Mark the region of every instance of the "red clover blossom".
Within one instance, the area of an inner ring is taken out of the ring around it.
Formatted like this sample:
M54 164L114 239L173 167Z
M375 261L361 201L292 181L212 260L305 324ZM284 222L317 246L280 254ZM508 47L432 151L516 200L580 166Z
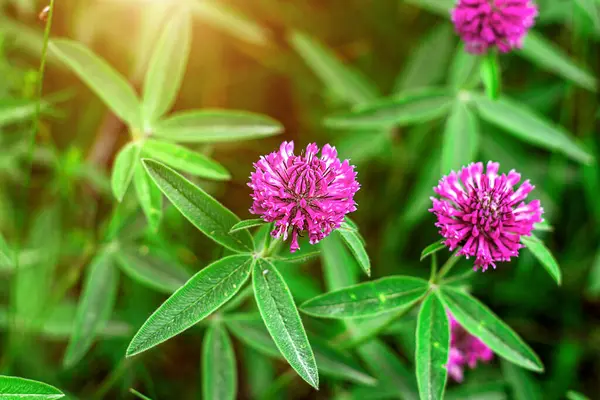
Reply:
M458 174L454 171L440 180L438 186L433 189L442 199L432 197L433 207L429 210L437 216L436 226L440 228L439 232L445 239L444 244L452 250L462 247L456 255L475 256L474 269L481 268L483 272L490 266L496 268L495 261L506 261L518 256L518 250L524 246L520 244L521 235L530 236L534 223L541 222L542 209L539 200L534 200L527 204L523 201L534 188L527 179L516 191L515 186L521 179L520 174L512 170L507 174L498 175L499 164L489 161L485 174L482 162L474 163L462 168Z
M463 370L465 365L472 369L476 366L477 361L488 362L493 358L493 351L479 339L466 331L455 319L448 311L448 316L450 324L451 335L449 357L447 367L449 376L458 382L463 382Z
M537 6L530 0L459 0L451 13L451 18L455 26L455 30L466 44L466 50L475 54L485 53L490 48L496 47L500 52L505 53L513 49L522 47L524 38L528 31L534 24L534 20L538 13Z
M299 249L298 238L302 232L307 232L311 244L315 244L327 236L335 229L339 228L346 214L356 210L356 204L353 199L354 194L359 190L360 186L356 179L357 174L347 159L342 162L338 159L336 148L327 144L323 147L320 158L318 157L319 147L313 143L308 145L304 154L294 156L294 142L283 142L279 150L266 156L261 156L259 161L254 164L256 171L251 174L251 181L248 185L253 189L252 197L254 201L250 212L261 216L265 222L275 222L275 228L271 233L272 237L287 239L290 229L292 238L290 251L294 252Z

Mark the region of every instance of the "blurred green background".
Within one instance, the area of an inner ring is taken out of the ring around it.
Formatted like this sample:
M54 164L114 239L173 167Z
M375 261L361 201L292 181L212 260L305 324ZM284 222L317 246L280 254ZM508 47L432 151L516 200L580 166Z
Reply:
M438 239L433 216L428 213L432 188L444 172L440 166L446 116L392 124L384 129L338 129L323 120L386 96L400 96L425 87L451 87L458 81L463 89L482 93L476 58L464 54L447 16L451 0L316 0L294 1L262 0L188 0L193 19L192 51L174 109L211 108L239 109L265 114L283 123L286 132L268 139L190 146L222 163L232 174L231 182L196 181L244 220L249 217L250 191L246 184L254 161L277 148L282 140L294 140L298 149L313 141L336 145L342 159L349 158L357 167L361 190L357 193L358 211L352 215L365 238L375 277L400 274L428 277L430 265L418 262L422 248ZM75 399L128 399L131 386L155 399L200 399L202 325L138 357L124 360L124 351L133 334L166 297L122 275L114 313L85 358L72 368L62 368L62 358L70 335L83 274L100 244L115 203L110 190L110 173L116 152L130 139L125 125L71 72L49 52L43 86L44 102L33 154L29 151L45 23L38 16L47 3L33 0L0 0L0 231L8 243L20 243L19 263L25 270L0 269L0 373L37 379L59 387ZM600 187L597 78L600 67L600 3L595 0L538 0L540 12L532 43L526 42L525 50L499 57L503 94L528 107L551 127L561 126L596 159L583 164L562 154L560 145L541 145L523 136L507 134L500 124L480 118L475 161L499 160L503 173L514 168L537 187L532 196L541 199L547 222L555 229L542 235L563 270L563 284L558 287L529 252L523 251L519 259L472 278L473 293L503 318L541 357L547 372L535 375L495 361L468 373L463 388L451 383L449 397L487 399L562 399L570 388L600 400ZM140 89L152 50L166 20L182 0L57 0L50 38L68 37L89 47ZM265 357L234 337L240 398L387 398L391 395L327 377L318 393L288 371L286 363ZM149 232L134 198L129 195L117 210L130 216L126 226L141 254L155 251L193 273L222 255L222 251L167 205L159 233ZM297 301L303 301L332 287L320 268L329 261L317 261L287 270L286 278ZM414 318L407 317L379 338L410 375L414 346ZM359 355L362 364L375 375L387 366L372 355ZM334 322L305 319L308 329L319 333L337 329ZM482 386L478 396L459 392L469 386ZM466 272L472 263L463 259L454 270ZM358 276L357 266L347 264L349 273ZM399 392L391 398L410 398Z

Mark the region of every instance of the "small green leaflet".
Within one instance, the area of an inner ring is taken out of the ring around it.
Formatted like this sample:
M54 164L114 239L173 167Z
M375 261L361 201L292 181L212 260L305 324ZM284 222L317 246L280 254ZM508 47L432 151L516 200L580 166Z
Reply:
M443 243L445 239L441 239L429 245L424 249L423 250L420 257L420 261L422 261L427 257L445 248L447 246Z
M467 331L481 340L500 356L524 368L538 372L542 372L544 368L538 357L521 338L502 321L487 307L473 297L455 288L442 286L439 291L441 300L457 320Z
M418 386L421 400L442 399L447 379L447 367L450 343L450 329L446 312L441 302L435 293L431 293L423 302L418 316L416 336L416 358L415 363Z
M141 130L141 104L133 88L125 78L116 71L107 63L83 45L67 39L54 39L49 42L49 51L61 60L91 88L114 113L134 128Z
M263 225L267 223L261 219L252 219L248 220L243 220L237 223L230 229L229 233L233 233L237 231L250 229L251 228Z
M215 180L228 180L232 177L227 170L220 164L206 156L179 145L167 142L147 139L142 149L145 154L171 167L199 177Z
M356 71L345 65L340 61L332 51L305 34L294 30L288 40L291 45L326 86L335 94L337 98L353 105L360 104L376 99L378 96L377 89L368 81Z
M562 128L547 121L532 111L525 105L501 96L496 102L475 93L470 93L482 118L512 134L519 139L537 146L564 154L576 161L585 164L593 163L593 156L566 132Z
M225 110L206 110L188 111L177 113L157 123L154 130L155 135L166 140L185 143L208 143L227 142L268 137L283 132L283 126L278 122L266 116L243 111Z
M236 294L250 275L253 259L246 255L232 255L212 263L192 277L185 285L180 288L153 313L134 336L127 350L127 357L135 355L151 348L165 341L189 328L212 313Z
M54 387L44 383L32 380L16 377L6 376L0 375L0 400L9 400L20 399L25 400L29 399L34 400L46 400L59 399L65 396L61 391Z
M185 284L191 276L185 269L175 263L174 261L167 258L160 252L146 246L123 246L114 254L123 272L131 278L145 286L167 294L172 293Z
M428 291L428 282L418 278L403 276L393 276L355 285L318 296L302 304L300 308L306 314L317 317L330 318L354 318L378 315L413 303L421 298Z
M304 380L318 390L319 378L317 366L311 347L291 294L282 276L272 264L265 260L259 259L256 263L253 270L253 286L257 305L267 328L277 347L292 367Z
M139 161L139 159L141 148L138 142L129 142L121 149L116 157L114 164L111 178L112 190L115 197L121 203L125 194L134 175L136 165Z
M95 257L90 264L77 310L73 332L63 360L63 366L72 367L82 359L90 348L99 330L103 328L110 317L117 297L118 281L118 271L114 263L114 255L111 249L106 249Z
M444 116L452 104L453 98L451 94L445 90L437 89L423 89L398 96L382 99L364 106L359 107L348 113L341 114L328 117L325 121L326 126L333 128L347 129L384 128L389 128L395 125L404 126L419 123L423 123Z
M229 233L231 227L240 221L238 217L201 189L170 168L156 161L144 159L143 162L147 170L154 181L175 207L195 226L211 239L233 251L240 252L251 252L254 246L252 236L245 230L233 233Z
M155 49L150 60L148 70L145 77L143 95L143 117L146 130L151 127L153 123L165 114L172 106L179 91L187 63L191 42L191 22L189 13L181 11L174 14L167 23L156 44Z
M365 273L370 277L371 273L371 265L369 257L365 249L360 237L356 231L340 229L339 231L343 239L348 246L350 250L354 256L356 260Z
M521 243L525 245L532 253L536 258L544 267L553 279L560 285L562 281L562 274L558 263L548 248L544 245L542 241L533 235L529 237L525 236L521 236Z
M133 179L134 188L137 196L138 201L146 217L149 227L155 232L157 232L162 218L162 208L163 200L161 191L152 180L145 168L140 160L136 160L134 168L135 168Z
M541 67L547 70L555 73L575 83L581 87L593 91L597 91L597 82L593 75L578 66L572 61L568 55L545 38L540 34L534 31L529 31L525 38L523 49L518 52L519 54Z
M0 233L0 270L5 269L12 269L14 266L14 255L12 250L4 239Z
M479 132L477 119L467 104L461 100L459 95L459 99L456 100L446 122L443 139L442 148L441 173L443 175L450 173L450 171L457 171L462 167L475 160L479 146Z
M202 388L204 400L235 400L237 392L237 376L236 361L232 343L227 332L220 323L210 325L208 329L203 341L202 368Z
M491 50L482 59L480 67L480 75L488 97L492 100L496 100L499 96L501 83L501 74L496 51Z

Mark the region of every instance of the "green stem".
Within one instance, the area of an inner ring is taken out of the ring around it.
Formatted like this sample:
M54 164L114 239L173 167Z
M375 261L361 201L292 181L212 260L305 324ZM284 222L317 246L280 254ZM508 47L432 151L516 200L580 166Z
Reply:
M448 259L442 267L441 269L435 278L435 282L440 282L441 279L451 270L454 265L458 262L459 258L457 254L460 249L457 249Z
M430 277L429 282L433 282L437 273L438 268L437 261L437 254L435 253L434 252L431 256L431 266Z

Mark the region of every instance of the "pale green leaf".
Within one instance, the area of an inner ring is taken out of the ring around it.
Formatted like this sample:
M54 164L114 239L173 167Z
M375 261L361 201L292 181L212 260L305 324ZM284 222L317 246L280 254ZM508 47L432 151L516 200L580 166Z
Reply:
M356 231L345 230L341 229L340 232L341 236L348 246L358 263L365 273L369 276L371 275L371 266L370 259L366 251L359 235Z
M13 400L17 399L21 400L44 400L59 399L65 396L61 391L54 387L44 383L32 380L16 377L6 376L0 375L0 400Z
M114 263L114 255L110 249L106 249L94 258L88 268L86 279L84 283L82 294L80 298L71 339L67 347L63 361L64 367L70 367L78 363L85 355L92 345L98 333L104 326L110 317L117 296L118 282L118 271Z
M451 171L456 171L474 161L477 155L479 144L479 136L477 120L469 108L464 102L457 100L454 104L453 108L446 122L442 146L441 174L447 174Z
M300 308L306 314L317 317L330 318L354 318L378 315L413 303L421 298L427 292L428 282L422 279L404 276L393 276L355 285L318 296L302 304Z
M236 398L237 390L237 372L236 361L233 346L228 334L222 325L217 323L210 326L205 335L203 343L202 366L202 388L204 400L232 400Z
M558 263L548 248L543 243L543 242L533 235L531 237L521 236L521 242L527 247L555 281L560 285L562 281L562 274Z
M553 124L529 109L525 105L503 97L495 101L489 99L482 95L471 94L482 118L512 134L519 139L539 147L562 153L580 163L588 164L593 161L593 156L584 148L561 127Z
M62 61L90 87L114 113L134 128L141 129L141 104L133 88L125 78L116 71L106 62L80 43L65 39L55 39L50 41L48 49Z
M135 335L128 347L127 352L128 357L135 355L151 348L165 341L189 328L209 315L234 296L249 277L253 261L251 257L246 255L232 255L212 263L195 275L172 295L152 314Z
M220 164L206 156L179 145L171 143L149 139L145 141L142 151L149 156L174 168L199 177L216 180L229 180L231 177L228 171Z
M441 239L429 245L425 248L423 250L420 257L420 261L424 260L427 257L445 248L447 246L443 243L445 239Z
M237 223L230 229L230 233L232 233L241 230L246 230L255 227L263 225L267 223L263 220L259 218L260 219L255 219L243 220L238 223Z
M390 128L395 125L404 126L419 123L424 123L441 117L447 113L453 102L452 96L444 90L434 89L435 90L426 89L380 100L354 109L350 112L331 116L325 120L325 124L330 127L343 129Z
M177 113L157 123L154 130L155 136L176 142L193 143L204 143L227 142L269 137L283 132L283 126L278 122L266 116L245 111L223 110L206 110L188 111Z
M162 206L163 202L162 197L162 193L151 178L140 160L136 160L133 181L135 191L140 205L146 217L148 224L153 231L157 232L162 218Z
M272 264L265 260L259 259L254 266L253 275L253 283L256 301L262 317L269 332L278 348L288 362L301 377L312 386L318 389L319 383L319 378L317 366L311 347L291 294L282 276Z
M151 177L161 190L179 211L195 226L211 239L233 251L242 252L253 251L253 240L251 235L245 230L229 233L231 227L240 222L239 218L200 188L196 186L175 171L156 161L145 159L144 164Z
M115 256L122 270L126 274L132 279L148 287L167 294L173 293L187 282L191 276L190 273L174 261L166 257L162 252L147 246L125 246L118 249Z
M189 13L181 11L173 15L166 25L155 46L153 54L150 60L144 83L143 96L143 116L145 129L151 129L152 124L170 110L174 103L182 82L186 67L191 43L191 22Z
M449 324L445 309L435 293L431 293L424 301L418 316L416 336L416 351L415 360L417 381L421 400L443 399L444 392L447 379L447 367L450 344L450 331Z
M459 290L449 287L442 287L439 293L442 301L460 324L471 334L479 338L497 354L511 362L528 369L539 372L543 371L544 367L537 356L526 343L487 307L473 297Z
M557 74L575 83L581 87L593 91L597 91L597 80L592 74L578 66L568 55L537 32L530 31L525 38L523 49L517 52L540 67Z
M481 58L479 55L472 54L466 51L464 47L464 43L460 43L455 52L455 54L451 64L450 63L449 82L450 86L456 89L472 88L480 78L477 73Z
M121 202L126 192L135 173L136 166L139 162L139 158L141 149L138 142L129 142L118 153L115 160L111 177L111 184L113 193L117 200Z

